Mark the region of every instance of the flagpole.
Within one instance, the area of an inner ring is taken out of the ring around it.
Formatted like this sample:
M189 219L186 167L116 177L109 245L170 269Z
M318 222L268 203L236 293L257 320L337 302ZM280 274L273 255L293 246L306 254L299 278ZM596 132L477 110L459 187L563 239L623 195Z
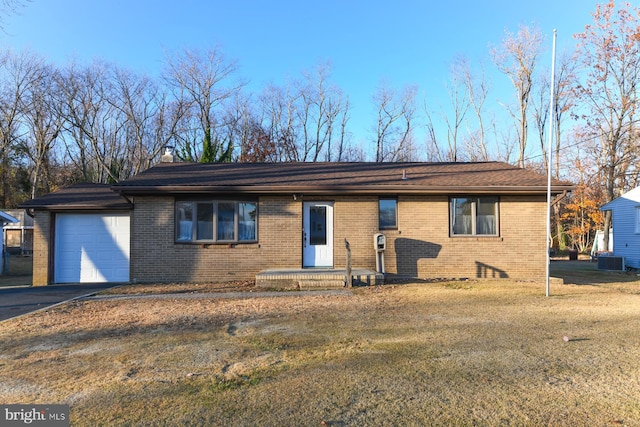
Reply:
M546 297L550 297L550 261L549 244L551 241L551 188L552 166L552 148L554 124L555 86L555 70L556 44L557 30L553 29L552 58L550 92L549 117L548 142L548 154L547 158L548 163L547 167L548 171L547 182L547 215L546 252Z

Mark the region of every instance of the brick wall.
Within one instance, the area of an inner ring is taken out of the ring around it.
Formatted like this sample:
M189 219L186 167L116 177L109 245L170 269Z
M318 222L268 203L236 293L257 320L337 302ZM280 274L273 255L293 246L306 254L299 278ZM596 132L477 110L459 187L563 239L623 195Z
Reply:
M511 278L527 280L543 280L545 274L546 198L542 197L528 197L500 196L500 237L449 237L449 198L445 196L400 196L398 200L398 229L381 231L387 238L387 249L384 254L385 270L389 277L395 276L429 278ZM373 235L378 232L377 197L365 198L335 198L335 264L337 268L345 266L344 236L351 244L353 266L375 269L376 257L373 247Z
M387 236L387 250L384 257L387 271L403 276L416 276L422 278L510 278L540 280L544 279L546 256L545 250L546 230L546 201L544 197L527 197L501 196L499 205L500 237L449 237L449 205L448 196L424 198L420 197L399 197L398 202L398 230L383 233ZM425 199L429 199L429 203L424 203Z
M43 286L49 284L49 259L50 261L49 251L53 249L53 243L50 244L51 232L51 224L52 214L47 211L36 211L34 215L34 220L33 243L34 248L32 261L33 265L33 275L32 282L33 286Z
M387 249L385 253L385 269L389 277L402 276L425 278L471 278L500 277L530 280L543 280L545 272L546 201L544 197L500 196L500 237L449 237L449 206L447 197L398 197L398 229L382 231L387 237ZM259 204L258 243L229 245L176 244L174 240L174 200L170 197L136 197L131 223L131 279L138 282L205 282L215 280L253 280L257 272L270 268L300 268L302 264L302 201L287 197L260 197ZM373 248L373 235L378 232L378 197L337 197L316 199L334 201L334 268L344 268L346 259L345 238L350 242L353 268L376 269L376 254ZM54 280L50 275L52 214L46 211L36 211L34 229L33 286L46 285Z
M174 242L174 198L146 197L136 197L132 219L131 260L131 279L140 282L203 282L219 280L253 280L257 272L269 268L301 268L301 204L290 198L264 197L260 198L258 209L258 243L242 244L183 244Z
M369 197L342 197L334 198L334 264L336 268L345 268L346 262L346 248L343 240L347 239L350 245L352 257L352 268L366 268L375 270L376 256L373 244L373 235L379 233L378 210L378 198L374 196Z
M544 197L500 196L500 237L449 237L449 205L447 196L413 197L398 197L398 230L385 230L387 249L385 253L385 269L389 276L407 276L423 278L507 278L543 280L545 272L546 201ZM287 197L261 197L259 203L258 243L252 244L220 245L174 244L174 198L137 197L132 217L131 278L139 282L203 282L215 280L253 280L257 272L270 268L300 268L302 264L302 201ZM373 246L373 235L378 232L378 197L329 197L316 199L334 201L334 268L344 268L346 259L345 238L350 242L353 267L376 269L376 256Z

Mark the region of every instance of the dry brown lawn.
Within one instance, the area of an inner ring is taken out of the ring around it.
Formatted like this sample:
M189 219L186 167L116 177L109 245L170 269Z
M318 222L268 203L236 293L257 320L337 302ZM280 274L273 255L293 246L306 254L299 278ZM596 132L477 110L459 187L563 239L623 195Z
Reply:
M640 425L640 282L635 274L565 273L575 284L553 285L551 298L544 297L544 284L507 281L467 281L390 285L308 295L283 292L266 296L246 284L179 286L181 294L169 294L176 286L131 286L112 291L108 297L73 302L0 324L0 403L69 403L72 425L110 425L411 426L434 425L591 426ZM229 298L219 291L244 291Z

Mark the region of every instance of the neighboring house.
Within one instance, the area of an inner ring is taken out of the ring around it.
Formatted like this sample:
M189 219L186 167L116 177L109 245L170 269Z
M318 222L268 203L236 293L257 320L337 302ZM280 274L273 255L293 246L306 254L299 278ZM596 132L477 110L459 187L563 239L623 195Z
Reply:
M5 225L4 229L5 233L4 240L6 250L12 253L29 254L33 251L33 218L27 215L25 211L21 209L5 210L5 212L18 220L17 222Z
M15 223L18 222L18 219L0 210L0 225L2 229L2 243L0 243L0 274L5 274L8 269L7 261L8 259L5 255L5 244L4 246L5 238L5 232L4 228L5 224Z
M387 277L435 278L488 277L543 280L546 269L546 176L499 162L480 163L282 163L270 164L230 163L224 164L162 163L114 186L90 185L71 187L21 205L35 216L34 247L34 285L77 281L194 282L254 279L258 272L268 269L345 269L346 260L345 238L350 244L353 268L375 269L377 257L372 236L380 232L386 236L385 271ZM570 183L554 181L551 190L554 197L572 189Z
M638 269L640 266L640 187L631 190L601 207L600 210L605 211L611 211L612 215L613 243L613 255L623 257L626 266Z
M596 230L595 234L594 239L590 253L592 260L599 256L608 255L613 252L613 241L614 243L613 234L613 230L611 227L609 231L609 237L608 244L605 248L604 237L604 230Z

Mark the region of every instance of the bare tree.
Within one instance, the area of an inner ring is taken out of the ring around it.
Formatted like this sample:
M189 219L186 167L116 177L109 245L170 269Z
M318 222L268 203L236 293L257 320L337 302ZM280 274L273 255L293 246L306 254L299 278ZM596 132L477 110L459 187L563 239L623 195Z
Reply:
M6 33L7 18L13 15L18 14L20 9L24 7L26 3L31 0L0 0L0 31Z
M58 81L59 92L58 113L64 120L64 132L62 136L66 143L67 153L81 173L84 182L98 182L117 181L118 177L113 174L110 167L113 151L110 146L115 132L111 130L111 125L119 126L117 120L114 124L112 113L114 108L107 98L109 96L108 79L109 66L100 62L95 62L86 68L73 64L59 74Z
M561 175L562 151L562 139L564 128L563 124L566 117L569 116L576 105L577 99L574 85L577 78L577 64L574 54L566 53L560 56L556 69L554 93L555 97L553 117L554 121L555 140L554 153L554 174L556 179L560 179Z
M451 68L451 81L446 85L449 96L451 111L451 115L443 113L444 120L447 127L448 160L454 162L458 161L459 153L459 149L458 142L460 130L463 123L470 104L470 95L468 92L468 85L463 84L464 76L463 71L455 61Z
M427 134L425 143L426 145L427 161L441 162L447 158L447 153L443 152L440 146L435 124L434 123L433 118L426 105L424 105L424 109L427 120L426 125Z
M412 145L413 122L415 113L415 98L417 91L417 86L407 86L400 93L382 83L373 98L374 103L377 107L376 136L376 162L408 160L412 157L409 149Z
M297 110L298 92L292 91L291 87L282 88L274 85L269 85L263 92L260 97L260 102L264 117L262 121L266 124L264 126L268 131L270 141L274 141L276 150L275 161L289 161L294 162L301 161L297 144L298 127L297 122L298 115Z
M518 166L524 167L525 152L527 144L528 128L528 107L533 84L533 77L539 53L540 54L543 37L539 29L535 27L520 26L517 34L506 31L500 48L492 48L491 53L494 62L500 70L509 77L516 92L517 102L517 112L507 109L517 123L517 130L519 145Z
M576 35L580 43L580 57L586 70L586 78L576 88L577 93L584 105L586 112L582 117L586 123L583 135L604 176L606 203L617 196L619 191L625 188L628 184L626 179L630 171L637 170L638 144L637 114L640 101L638 90L640 84L640 8L632 8L628 3L616 10L614 2L610 0L608 4L598 5L593 15L594 23L586 27L584 32ZM607 243L611 221L610 211L606 212L604 228L605 246Z
M466 88L470 106L475 116L477 128L474 130L468 125L468 130L469 134L466 140L466 146L465 151L469 159L475 161L488 161L490 157L488 148L487 148L484 112L484 107L490 89L484 73L484 67L482 67L479 75L474 75L470 62L465 58L460 58L456 63L457 72L460 76L462 83Z
M569 158L565 151L561 149L563 140L563 122L571 109L575 104L575 93L573 89L576 79L575 69L576 65L574 55L562 54L557 62L555 75L554 104L554 109L552 113L553 129L555 140L552 155L553 161L552 168L556 179L560 179L562 158ZM543 161L541 172L547 173L549 166L547 139L548 141L549 105L549 91L550 77L549 73L543 73L539 79L532 102L533 116L539 139ZM561 216L561 204L553 204L553 214L552 231L554 247L559 248L563 241L563 226Z
M225 110L224 126L222 132L231 141L231 145L236 148L234 154L234 159L241 159L246 157L245 153L247 149L251 144L251 140L254 136L254 130L258 136L260 127L258 118L256 117L252 108L252 102L251 98L239 93L227 102Z
M348 97L344 102L344 106L340 114L340 129L338 137L338 144L337 148L336 161L340 162L345 160L348 156L350 134L347 129L347 127L350 117L349 113L350 111L350 103ZM331 150L328 150L330 156L328 160L331 161Z
M492 132L496 141L496 145L495 160L504 162L511 163L513 154L516 149L516 144L512 133L513 129L507 129L499 128L494 118L491 122L491 126Z
M548 170L549 164L546 144L547 134L547 125L549 121L549 102L550 84L549 77L545 72L537 78L537 84L534 85L533 93L531 99L532 115L534 124L537 131L538 139L543 159L543 163L545 170Z
M25 130L21 128L21 115L27 93L34 83L42 77L43 69L42 60L27 50L17 54L11 51L6 51L0 57L0 176L2 183L0 198L0 206L8 206L16 203L11 198L11 188L13 184L9 171L12 165L11 159L15 152L17 144L24 135Z
M56 85L56 70L51 66L42 64L40 77L32 82L22 100L22 112L23 124L29 132L20 142L20 151L29 158L31 165L30 177L31 181L31 198L51 191L51 173L50 168L52 160L52 149L62 127L62 120L55 110L56 94L58 89Z
M365 149L362 144L355 145L349 144L345 146L344 150L341 154L340 161L347 162L363 162L367 161L367 154Z
M553 130L556 144L552 147L554 162L553 167L556 180L560 178L561 151L563 126L563 122L575 104L575 92L573 87L576 80L576 63L574 55L566 53L561 55L556 65L555 76L553 123ZM549 85L550 77L549 73L542 73L537 80L531 104L533 111L533 118L538 134L543 160L544 170L547 171L549 166L547 157L548 149L547 145L549 116Z
M230 161L232 156L233 148L228 140L226 145L215 139L216 127L222 126L222 107L225 100L233 98L243 86L243 82L235 79L237 65L233 62L226 60L219 48L213 48L203 52L192 50L185 50L174 57L167 57L164 78L166 83L173 88L177 99L187 99L194 108L194 115L197 119L199 126L196 133L202 142L202 147L200 160L205 163L212 162Z
M263 129L268 130L269 136L265 140L275 144L276 153L275 157L276 161L332 161L334 155L342 160L348 148L348 126L350 104L339 88L330 83L330 64L318 64L312 72L303 72L303 78L283 86L269 85L260 96L260 113L255 115L260 117Z
M300 105L298 111L301 128L301 135L303 139L300 144L302 148L301 159L305 161L318 161L322 156L324 160L330 160L331 154L331 144L339 129L337 121L344 106L342 93L340 89L333 85L329 81L331 69L330 63L316 65L312 73L304 72L302 81L298 83Z
M123 176L132 176L149 167L154 160L158 158L165 148L175 145L174 141L178 138L178 127L180 123L187 114L188 108L187 103L180 99L176 100L170 98L166 89L148 77L135 74L125 69L113 68L113 96L107 100L115 109L120 111L124 124L124 135L123 142L127 148L127 154L123 159Z
M454 59L450 68L450 79L446 86L449 96L449 107L441 107L440 113L436 115L436 119L442 119L436 123L432 114L425 103L426 125L427 135L426 139L427 149L427 158L432 161L443 161L454 162L464 160L487 160L489 156L485 140L484 107L488 89L483 77L479 80L473 75L468 59L462 56ZM446 129L446 143L441 143L444 139L438 132L439 128ZM474 111L475 117L468 118L469 109ZM463 135L462 130L466 124L467 134Z
M125 69L116 67L113 70L113 95L106 100L121 114L124 121L124 143L127 147L127 154L122 160L122 176L131 176L147 168L152 158L159 153L162 147L156 145L153 136L152 122L157 111L155 100L156 87L147 77L137 75Z
M182 99L175 99L167 93L166 88L162 87L158 87L153 93L155 112L153 116L151 125L153 136L151 145L148 149L148 166L160 154L163 148L176 147L179 145L180 137L180 126L189 111L189 104Z

